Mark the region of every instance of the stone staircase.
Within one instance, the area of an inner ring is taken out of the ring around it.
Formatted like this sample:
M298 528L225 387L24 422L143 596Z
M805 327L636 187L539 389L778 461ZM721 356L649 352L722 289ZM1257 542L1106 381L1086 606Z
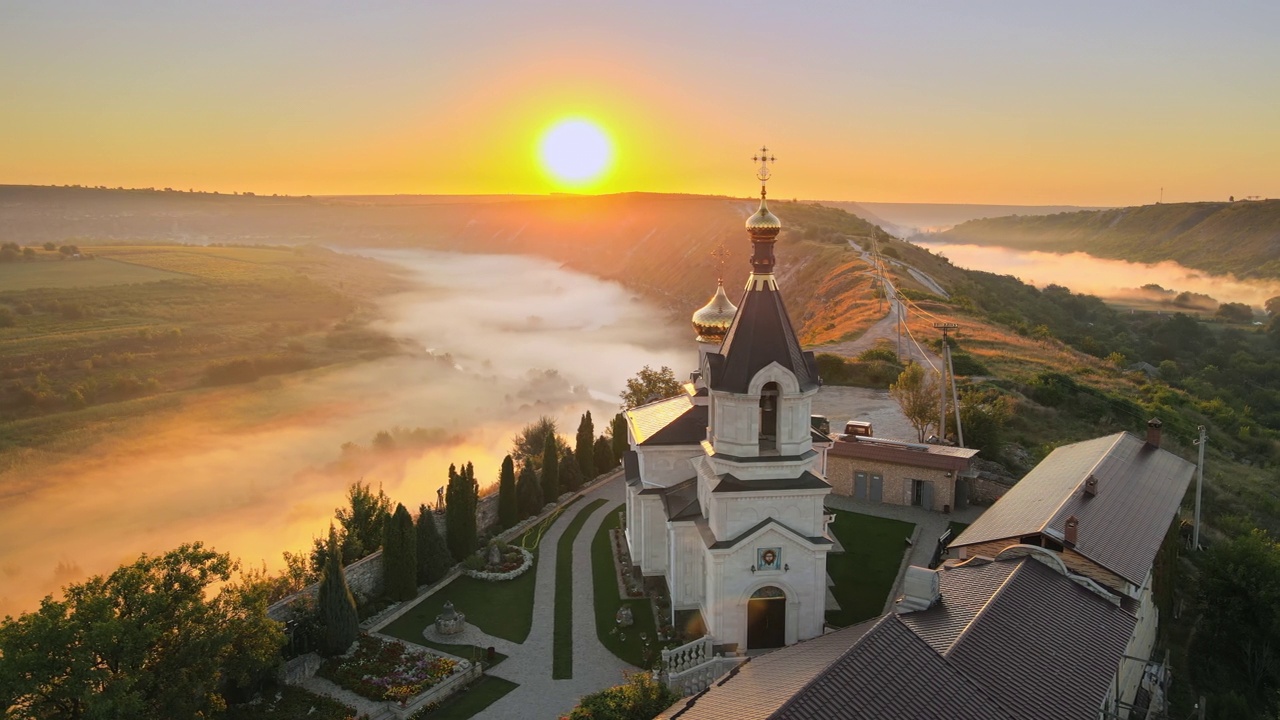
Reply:
M714 640L709 634L676 648L662 651L661 680L672 690L684 696L695 694L705 689L749 658L739 656L725 656L714 652Z

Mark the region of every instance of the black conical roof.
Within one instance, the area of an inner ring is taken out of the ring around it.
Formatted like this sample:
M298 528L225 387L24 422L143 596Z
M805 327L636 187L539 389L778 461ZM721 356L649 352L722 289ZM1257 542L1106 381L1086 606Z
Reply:
M814 354L802 350L792 326L781 296L771 275L761 276L753 275L744 294L735 318L718 353L708 354L710 389L745 394L753 377L769 364L776 362L794 374L802 391L819 386L819 378Z

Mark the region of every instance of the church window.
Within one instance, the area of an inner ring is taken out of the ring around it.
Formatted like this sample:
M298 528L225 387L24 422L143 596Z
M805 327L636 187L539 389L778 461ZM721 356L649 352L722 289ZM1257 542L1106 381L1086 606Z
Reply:
M760 452L777 450L778 434L779 434L778 421L779 385L775 382L769 382L762 388L760 402L759 447Z

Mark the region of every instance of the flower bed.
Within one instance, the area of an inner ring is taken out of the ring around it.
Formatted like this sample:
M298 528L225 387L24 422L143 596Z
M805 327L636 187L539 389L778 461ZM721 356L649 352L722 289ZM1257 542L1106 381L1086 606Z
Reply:
M528 571L532 566L534 557L532 552L524 548L512 545L506 545L502 551L502 562L496 566L483 561L487 550L473 557L481 558L481 562L470 562L464 565L461 571L464 575L481 580L490 581L502 581L514 579Z
M358 640L356 649L349 655L332 658L323 663L317 674L363 697L376 701L390 700L403 703L446 679L458 669L458 661L438 656L425 651L411 650L403 643L384 640L363 634Z

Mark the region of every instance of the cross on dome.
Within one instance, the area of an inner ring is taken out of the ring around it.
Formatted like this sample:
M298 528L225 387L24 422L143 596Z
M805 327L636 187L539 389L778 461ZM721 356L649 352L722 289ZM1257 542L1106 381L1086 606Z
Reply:
M718 282L723 282L723 270L726 260L731 254L725 247L723 242L718 245L716 249L710 253L711 257L716 258L718 265Z
M757 171L757 178L762 182L762 197L764 197L765 191L765 184L772 174L767 164L776 162L776 157L769 155L767 146L762 146L759 154L752 157L753 162L758 162L760 165Z

